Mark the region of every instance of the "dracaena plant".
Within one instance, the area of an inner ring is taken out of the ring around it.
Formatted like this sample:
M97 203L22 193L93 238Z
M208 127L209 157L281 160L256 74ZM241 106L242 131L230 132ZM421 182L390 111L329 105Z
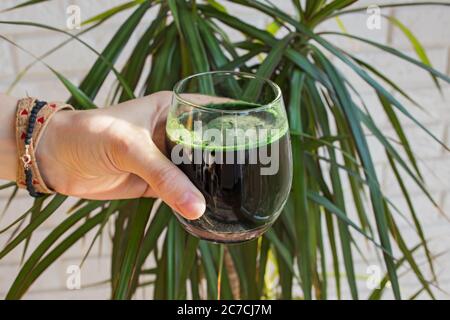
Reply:
M102 234L112 229L110 236L112 246L109 281L112 299L131 299L140 286L150 286L156 299L204 298L243 299L279 298L288 299L327 299L329 288L335 287L335 298L376 299L389 289L396 299L402 298L400 268L414 274L420 291L432 298L438 289L433 266L434 255L428 248L426 236L402 177L409 175L433 204L438 206L425 185L409 140L399 122L399 113L407 117L441 144L439 140L411 115L410 109L398 100L398 96L421 107L382 71L339 47L339 41L330 41L329 34L336 40L353 39L426 70L438 87L450 81L448 76L432 68L423 48L407 27L393 17L383 17L406 34L418 56L414 58L386 45L345 32L315 31L325 21L346 14L357 14L367 10L351 0L291 1L296 12L284 12L269 1L242 0L220 1L171 0L165 1L135 1L125 2L85 21L80 32L76 34L30 21L0 21L18 26L31 26L65 34L67 40L51 50L56 50L72 40L98 54L97 60L78 86L72 83L61 73L47 65L72 95L69 102L79 109L96 108L96 97L110 73L118 80L110 93L108 105L161 90L171 90L178 80L194 73L212 70L238 70L252 73L274 80L282 89L290 124L294 166L292 190L287 204L279 220L263 237L248 243L226 247L198 240L183 231L168 207L155 200L101 201L79 200L71 209L66 219L49 233L32 252L23 252L24 260L5 298L21 298L44 271L72 246L90 232L96 234L84 257ZM32 233L54 214L68 198L62 194L36 200L31 209L0 231L14 230L13 235L0 251L0 260L20 245L32 241ZM381 144L409 210L402 213L383 192L367 139L369 133ZM395 133L395 140L384 134L351 82L330 58L341 62L372 88ZM357 282L355 258L364 257L367 245L377 252L385 271L379 287L368 296L363 296ZM101 52L83 42L83 35L123 10L133 10ZM229 2L252 8L273 21L267 28L259 28L226 11ZM421 240L417 243L407 243L397 223L406 217ZM137 27L145 29L119 70L116 63ZM449 6L442 3L397 3L379 7L436 5ZM245 40L234 43L226 32L231 28L242 34ZM17 76L14 86L33 64L41 62L48 53L39 57ZM12 10L45 1L24 1ZM157 12L154 20L142 19L149 10ZM426 264L419 263L415 254L425 252ZM11 182L2 188L12 188L12 200L16 191ZM153 267L147 267L147 260L154 260ZM364 250L357 239L365 239ZM1 34L2 40L17 44ZM150 58L150 68L144 67Z

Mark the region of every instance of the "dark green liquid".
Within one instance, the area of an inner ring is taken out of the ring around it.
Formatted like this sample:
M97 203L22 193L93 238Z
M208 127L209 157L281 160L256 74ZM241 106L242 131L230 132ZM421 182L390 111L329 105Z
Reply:
M202 193L206 199L207 207L205 214L199 219L193 221L185 219L178 215L179 219L190 233L200 238L216 242L227 243L234 243L250 240L260 235L275 221L282 209L290 188L292 172L291 165L290 142L287 130L275 140L259 145L234 149L203 146L182 145L182 152L190 154L194 151L201 151L213 156L220 156L224 159L238 159L238 151L245 159L242 164L232 163L222 163L224 164L202 162L197 164L191 162L177 165L189 178ZM260 162L250 163L250 153L259 152L259 148L267 148L267 155L271 155L275 144L279 151L277 159L272 161L279 161L278 169L275 174L267 175L261 175L261 169L269 166ZM263 111L257 114L258 119L251 118L251 121L261 123L275 121L273 113ZM206 118L212 116L200 112L192 117L213 124L219 121L226 121L226 117L222 119ZM232 103L226 103L227 109L239 110L248 108L248 104ZM168 134L167 140L168 150L172 149L181 142L173 141ZM210 105L209 108L224 108L224 105ZM180 122L187 121L182 118Z

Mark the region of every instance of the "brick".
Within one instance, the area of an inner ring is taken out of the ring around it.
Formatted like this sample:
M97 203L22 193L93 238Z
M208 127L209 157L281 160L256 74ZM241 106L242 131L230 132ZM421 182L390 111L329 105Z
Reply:
M111 274L110 275L111 257L89 257L83 264L80 269L81 287L86 288L90 286L95 283L109 279ZM64 273L64 286L68 276L67 271L69 266L79 266L81 259L79 258L77 259L72 258L68 259L61 259L59 262Z
M449 9L447 8L436 6L423 6L418 11L417 7L413 7L395 8L395 17L408 27L424 46L448 46L450 43L450 39L448 35ZM405 47L410 45L410 43L399 28L394 28L392 36L393 45Z
M18 271L18 269L16 265L6 265L2 262L1 266L0 279L0 297L4 297L12 284L16 275L17 275Z
M413 127L409 127L405 128L405 134L410 143L412 149L417 159L422 160L438 157L442 152L443 147L427 133L421 128L417 126ZM441 141L445 140L444 139L444 125L435 124L437 125L427 125L426 128Z
M372 158L372 159L375 164L386 163L387 161L386 155L384 147L379 140L375 136L371 135L367 135L366 138Z
M438 196L439 192L446 190L450 188L450 170L448 165L449 161L449 157L441 156L440 158L430 159L423 161L418 161L418 165L424 177L427 188L433 196ZM394 175L390 170L387 169L384 183L386 195L397 195L401 194L401 190L399 188ZM410 194L414 196L423 192L422 191L403 169L400 170L403 180L403 181Z
M448 124L445 126L444 133L444 138L443 142L448 148L450 145L450 124ZM443 149L442 153L445 154L447 152L443 147Z
M265 28L267 24L270 20L259 11L255 9L240 5L241 4L230 3L226 2L225 6L227 10L230 14L235 15L240 19L246 22L251 24L256 27L261 28Z
M3 78L13 75L15 73L15 69L13 57L13 53L15 53L15 48L10 44L5 41L0 41L0 61L2 61L2 66L0 69L0 77Z
M10 267L17 267L17 266L21 260L22 255L24 247L24 243L21 243L4 257L0 260L0 287L1 287L1 276L3 272L3 268ZM3 249L9 239L11 235L10 233L7 234L5 233L1 234L0 235L0 244L2 249ZM0 292L1 292L1 288L0 288Z
M18 218L27 211L31 207L33 203L33 199L27 195L21 190L20 194L15 197L12 201L8 209L4 214L0 222L0 228L6 227ZM3 211L7 203L9 197L12 192L11 188L7 197L0 197L0 210ZM6 191L3 193L6 195Z
M79 240L71 247L65 251L65 253L58 259L56 263L60 261L71 261L71 264L77 264L81 263L83 257L87 251L92 241L94 236L97 232L97 229L94 229L83 238ZM87 261L109 257L111 250L111 242L108 235L107 236L108 225L104 228L105 232L101 236L97 238L95 243L91 250ZM32 233L32 240L29 244L26 259L34 251L49 234L52 230L52 229L40 227ZM2 259L2 263L13 265L20 262L24 246L22 243L7 255L6 258ZM62 241L78 227L84 222L80 222L60 238L55 244L56 245ZM3 246L11 235L10 230L8 233L0 234L0 242ZM55 247L51 247L49 252Z
M385 112L380 103L377 95L375 94L366 94L361 96L367 108L370 115L373 119L375 123L380 129L388 127L388 119ZM359 101L357 98L355 101Z
M50 232L50 230L44 230L39 228L33 232L33 233L26 252L25 261L30 255L40 244L47 236ZM22 256L24 247L24 241L20 245L15 248L8 255L8 259L5 261L11 264L18 264ZM1 236L2 244L4 244L6 239L10 237L11 233L9 232ZM28 219L23 226L24 228L28 223Z
M49 290L57 288L60 288L63 283L62 273L60 271L60 267L57 263L52 265L45 271L41 275L32 285L30 289L33 290ZM0 276L0 295L4 296L12 284L18 274L20 270L20 265L10 266L2 266Z
M80 6L81 20L84 21L105 11L124 3L122 0L95 1L91 1L87 2L82 0L71 0L66 2L64 8L67 8L68 4ZM137 6L131 9L126 10L116 15L110 19L109 23L116 22L120 22L134 10L138 7Z
M448 152L446 156L441 156L440 158L426 161L419 164L422 169L424 173L426 183L431 190L446 190L450 189L450 157Z
M24 35L16 37L16 42L36 57L40 57L50 51L52 53L43 59L49 66L64 74L68 72L87 70L92 64L97 55L90 50L84 45L77 41L73 40L57 50L52 51L52 49L67 40L69 36L49 33L41 33L38 35ZM20 51L17 57L19 70L21 70L37 59L24 51ZM30 74L45 75L52 75L51 71L43 64L38 62L29 71Z
M97 232L98 228L94 228L82 239L78 241L70 248L66 251L63 257L65 259L72 259L77 260L77 263L81 263L82 259L87 252ZM109 229L109 225L107 224L104 229L103 234L98 237L95 241L94 245L91 250L88 258L107 257L111 252L112 248L112 244L107 232Z
M86 34L82 36L83 41L87 42L91 46L97 50L98 52L102 52L108 43L114 38L114 34L116 33L120 26L120 24L113 24L115 25L107 24L102 24L90 31ZM137 29L136 34L141 34L145 31L142 29L146 26L145 22ZM128 45L131 44L136 43L136 38L134 34L128 41ZM96 58L97 56L94 52L92 55ZM82 43L81 46L85 46Z
M446 216L450 218L450 190L446 190L448 191L444 194L444 197L442 203L442 210Z
M418 194L411 198L415 211L422 225L425 229L429 226L432 226L444 222L445 218L440 210L434 206L427 196L423 194ZM404 227L409 228L412 224L412 220L409 208L405 199L401 196L388 197L391 202L402 214L407 219L408 223L402 217L398 216L397 222L400 227ZM440 207L442 207L443 201L443 193L437 193L434 198L434 199ZM398 211L391 210L396 216Z
M55 101L66 101L70 96L70 94L66 88L59 79L58 80L52 73L48 75L52 78L44 79L38 82L35 76L28 76L23 80L18 83L11 92L11 95L18 97L22 97L27 95L36 97L40 97L43 99ZM74 84L77 85L79 81L77 77L73 77L68 75L65 77Z
M8 187L10 188L7 188L0 190L0 199L9 197L13 189L13 187ZM18 195L21 196L26 196L27 194L25 190L21 189L18 190ZM0 179L0 186L12 182L6 180Z
M373 94L375 92L369 84L368 84L349 66L336 57L332 57L331 61L338 71L340 71L343 76L353 87L358 93L364 95L364 96ZM355 97L354 101L358 101Z
M421 160L436 157L443 153L444 148L425 131L396 108L394 109L401 124L404 132L416 157ZM399 140L395 131L388 119L384 111L377 101L370 103L366 103L371 115L379 129L383 134L391 139L390 142L399 154L406 159L406 154L402 146L397 143ZM440 141L444 141L446 137L446 125L436 122L440 112L431 109L427 115L415 106L411 106L407 101L405 107L410 114L422 124L424 125L427 130L437 137ZM374 162L386 162L387 160L385 155L384 148L372 134L365 128L368 135L367 139L370 149L373 149ZM435 118L434 122L429 122L431 117ZM415 109L412 113L410 109Z
M0 20L21 21L30 21L64 29L66 24L66 15L63 1L58 1L54 2L45 2L6 12L0 13ZM14 25L2 25L2 34L7 35L14 34L39 33L43 30L42 28ZM0 11L14 6L18 4L18 2L14 0L2 0L0 6Z
M100 300L105 300L110 298L110 290L109 286L103 285L98 287L79 289L81 290L73 290L63 289L40 291L36 291L32 290L24 296L24 299L29 300L83 300L87 299Z
M388 26L385 20L381 19L381 29L369 29L366 24L367 22L368 16L365 12L363 13L343 15L339 17L346 30L349 34L381 43L387 43ZM331 40L331 38L335 39L334 43L337 45L353 52L360 51L367 51L369 47L360 41L341 36L328 36ZM318 31L329 31L344 32L340 29L336 19L330 19L318 26ZM387 10L383 8L382 13Z
M386 168L382 183L383 189L384 194L388 196L397 196L402 194L396 178L394 174L388 165L386 165ZM410 196L414 196L421 193L421 190L410 176L401 168L397 166L399 170L402 177L402 180L410 195Z
M0 223L0 228L5 227L14 221L29 209L33 204L33 198L29 197L26 193L26 191L20 190L20 194L12 200L13 201L8 209L5 213L3 218ZM60 224L66 217L66 213L69 209L78 199L70 197L41 225L39 230L44 230L51 229ZM3 209L6 204L8 197L0 197L0 208ZM45 206L51 200L48 200L44 204L44 208Z
M412 99L418 103L423 109L423 110L419 108L399 94L395 94L395 96L398 100L416 120L425 125L449 122L450 118L450 113L447 111L450 106L450 87L447 85L442 87L442 96L436 88L420 88L416 90L408 90L408 93ZM416 126L411 120L407 119L404 115L397 111L400 120L404 126Z
M0 81L0 91L2 92L6 92L8 88L10 83L8 81L4 81L6 80L6 77L1 80Z
M375 68L383 73L393 81L408 92L407 89L426 88L432 88L434 85L429 74L416 66L399 58L382 51L358 53L355 55L370 64ZM446 49L429 49L427 52L431 62L434 68L441 71L445 71L447 63ZM410 51L404 51L402 52L414 58L416 57L414 53ZM351 79L360 79L352 72ZM358 85L356 89L360 89ZM345 73L346 76L349 73Z
M450 75L450 46L448 49L448 55L447 70L447 75Z

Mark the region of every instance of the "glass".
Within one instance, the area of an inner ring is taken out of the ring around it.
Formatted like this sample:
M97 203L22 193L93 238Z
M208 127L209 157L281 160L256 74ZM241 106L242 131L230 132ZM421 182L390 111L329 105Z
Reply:
M176 84L166 127L166 140L171 159L189 178L202 193L206 200L206 213L198 220L188 220L177 214L179 220L188 232L202 239L222 243L236 243L251 240L261 235L273 224L280 214L289 194L292 181L292 159L288 123L280 88L272 81L250 74L235 72L222 71L197 74L189 77Z

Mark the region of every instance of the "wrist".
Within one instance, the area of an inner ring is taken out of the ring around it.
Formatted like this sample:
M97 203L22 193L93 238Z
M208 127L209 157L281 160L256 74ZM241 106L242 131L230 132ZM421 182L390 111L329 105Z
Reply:
M58 175L55 164L58 162L58 154L63 150L59 150L64 142L63 139L70 123L70 119L75 111L66 110L57 112L52 116L36 146L35 154L36 160L41 176L48 188L55 190L56 180Z

